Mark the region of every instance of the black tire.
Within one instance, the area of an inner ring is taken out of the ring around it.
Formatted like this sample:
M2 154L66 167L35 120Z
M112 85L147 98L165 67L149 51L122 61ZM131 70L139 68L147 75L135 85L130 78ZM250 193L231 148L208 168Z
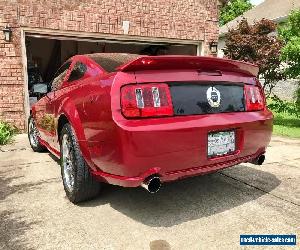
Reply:
M40 136L38 130L37 130L35 122L31 114L28 120L28 136L29 142L31 147L34 152L44 152L48 149L41 144L40 145L39 138Z
M101 183L95 180L95 179L91 174L88 166L83 157L78 144L71 125L67 123L62 129L60 135L60 140L61 174L65 191L68 198L71 202L75 204L84 201L89 200L95 197L99 194L101 187ZM64 146L65 141L70 146Z

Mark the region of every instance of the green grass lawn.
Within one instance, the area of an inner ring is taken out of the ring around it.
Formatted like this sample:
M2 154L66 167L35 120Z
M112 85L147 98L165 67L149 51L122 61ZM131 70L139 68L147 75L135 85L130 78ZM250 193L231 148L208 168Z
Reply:
M296 138L300 138L300 116L299 118L295 115L290 115L286 113L277 113L273 112L274 116L274 121L273 134L278 135L292 137Z

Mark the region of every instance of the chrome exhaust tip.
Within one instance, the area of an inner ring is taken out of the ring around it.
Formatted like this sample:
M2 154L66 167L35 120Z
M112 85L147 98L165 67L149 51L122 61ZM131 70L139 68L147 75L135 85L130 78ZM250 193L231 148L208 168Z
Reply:
M157 176L151 176L147 178L141 185L144 189L145 188L148 192L153 194L158 192L160 190L161 186L161 182L159 177Z
M256 165L262 165L264 163L265 159L265 155L261 155L259 156L250 162L253 164Z

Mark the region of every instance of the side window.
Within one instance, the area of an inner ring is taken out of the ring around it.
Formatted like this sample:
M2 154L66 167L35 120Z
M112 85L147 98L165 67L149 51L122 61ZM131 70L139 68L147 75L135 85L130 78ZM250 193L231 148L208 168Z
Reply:
M84 76L87 70L87 66L81 62L77 62L74 66L74 67L69 77L68 82L72 82L73 81L78 80Z
M62 84L64 79L71 64L71 62L66 62L65 64L61 66L59 70L58 70L54 76L54 79L52 80L51 87L51 91L55 91L59 89Z

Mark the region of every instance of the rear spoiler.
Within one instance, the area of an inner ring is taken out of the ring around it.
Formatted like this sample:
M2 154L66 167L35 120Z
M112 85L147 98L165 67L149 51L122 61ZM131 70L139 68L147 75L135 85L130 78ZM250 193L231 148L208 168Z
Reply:
M155 70L170 70L195 69L201 72L220 72L225 71L234 72L256 77L258 75L259 69L256 65L244 62L218 58L212 57L188 56L142 56L138 58L117 68L117 70L124 72L134 71Z

